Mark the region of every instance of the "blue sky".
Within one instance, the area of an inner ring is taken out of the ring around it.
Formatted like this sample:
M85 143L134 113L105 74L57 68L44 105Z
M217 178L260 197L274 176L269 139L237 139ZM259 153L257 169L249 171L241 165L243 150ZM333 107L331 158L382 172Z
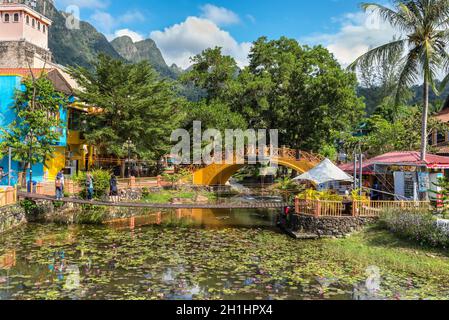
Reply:
M330 49L343 64L349 63L352 58L372 46L388 41L393 35L391 28L375 21L360 10L360 0L214 0L129 0L125 1L111 0L55 0L58 8L64 10L70 5L79 6L81 19L90 22L110 39L123 34L129 35L135 40L151 37L156 41L168 63L176 63L185 68L189 63L189 57L210 46L222 46L227 54L233 55L241 66L247 62L246 57L252 42L260 36L265 35L272 39L287 36L307 44L322 44Z

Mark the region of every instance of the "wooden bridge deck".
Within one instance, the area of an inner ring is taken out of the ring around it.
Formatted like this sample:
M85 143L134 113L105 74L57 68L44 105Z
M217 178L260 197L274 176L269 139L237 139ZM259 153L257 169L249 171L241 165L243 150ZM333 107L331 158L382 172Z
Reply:
M82 204L90 205L111 207L134 208L164 209L276 209L285 207L287 204L280 202L258 202L254 203L222 204L164 204L150 203L128 202L119 202L117 203L113 202L91 201L72 198L64 198L58 201L65 203ZM25 199L38 200L55 201L57 200L53 197L43 195L19 192L17 197Z

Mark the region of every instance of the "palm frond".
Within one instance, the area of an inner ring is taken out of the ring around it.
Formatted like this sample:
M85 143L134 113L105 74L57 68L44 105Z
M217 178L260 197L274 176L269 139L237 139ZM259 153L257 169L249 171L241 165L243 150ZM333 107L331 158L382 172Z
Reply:
M402 53L406 44L407 44L406 40L402 39L401 40L397 40L383 45L376 48L372 49L354 61L348 68L351 70L355 70L361 63L365 63L371 65L375 64L381 61L388 61L392 59L390 58Z
M401 68L401 72L398 80L398 84L396 92L396 104L399 104L403 93L412 85L416 83L418 79L419 71L418 66L419 68L419 60L421 48L415 48L409 52L407 56L403 58L403 67Z

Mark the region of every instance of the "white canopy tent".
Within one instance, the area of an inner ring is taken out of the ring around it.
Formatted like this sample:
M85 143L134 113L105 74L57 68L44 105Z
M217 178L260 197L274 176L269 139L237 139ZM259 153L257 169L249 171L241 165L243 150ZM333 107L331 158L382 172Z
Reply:
M311 170L299 176L294 179L296 181L310 181L317 185L321 185L332 182L353 182L353 177L352 177L336 166L333 162L328 159L326 159Z

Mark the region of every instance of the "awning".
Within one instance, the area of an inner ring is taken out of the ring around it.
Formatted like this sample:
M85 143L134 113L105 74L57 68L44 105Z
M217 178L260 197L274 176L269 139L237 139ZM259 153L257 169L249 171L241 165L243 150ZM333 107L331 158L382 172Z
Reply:
M293 180L298 181L310 181L318 185L324 184L330 182L338 182L336 181L345 182L353 182L353 177L352 177L336 166L333 162L328 159L326 159L311 170L297 177Z

